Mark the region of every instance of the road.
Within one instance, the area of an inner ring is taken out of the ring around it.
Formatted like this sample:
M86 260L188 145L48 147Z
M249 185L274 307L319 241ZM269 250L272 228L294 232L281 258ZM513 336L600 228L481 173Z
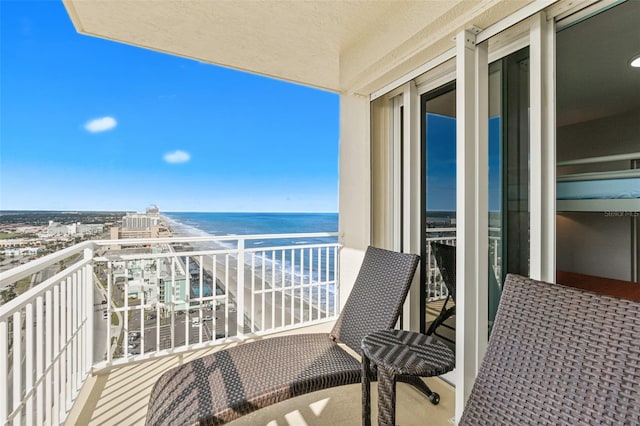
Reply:
M200 341L200 332L202 328L202 342L213 340L212 331L215 326L217 338L235 335L237 330L236 321L236 312L229 312L229 327L225 335L224 308L220 307L216 312L216 318L213 319L213 309L203 309L202 322L193 320L199 319L199 314L193 313L188 315L176 313L173 319L173 331L174 347L185 345L186 340L184 336L188 336L189 343L195 343ZM127 351L132 355L140 353L141 342L144 341L145 353L158 349L162 350L171 348L171 341L172 317L163 318L158 321L156 318L147 318L144 322L144 336L133 338L134 333L141 333L140 326L140 312L136 311L129 322L130 340L127 344ZM160 340L157 346L158 326Z
M107 304L102 304L101 302L106 299L106 295L98 281L97 277L93 277L96 283L94 287L94 302L93 309L94 313L93 324L93 342L94 362L101 361L106 359L107 338L107 329L110 325L110 322L108 318L103 318L103 312L106 308Z

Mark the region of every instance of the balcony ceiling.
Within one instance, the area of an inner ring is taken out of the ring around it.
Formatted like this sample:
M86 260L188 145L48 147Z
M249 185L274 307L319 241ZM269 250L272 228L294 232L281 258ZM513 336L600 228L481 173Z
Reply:
M78 32L215 64L338 92L369 94L454 45L453 36L459 31L472 25L484 28L528 4L533 0L466 0L392 1L289 1L119 0L62 0Z

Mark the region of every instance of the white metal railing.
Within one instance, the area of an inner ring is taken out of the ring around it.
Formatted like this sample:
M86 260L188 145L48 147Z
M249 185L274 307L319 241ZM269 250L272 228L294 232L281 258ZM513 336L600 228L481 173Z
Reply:
M92 363L92 316L88 314L92 298L92 250L89 244L83 243L0 274L0 285L12 283L36 273L69 257L81 255L81 260L64 269L25 293L0 307L0 377L7 379L0 380L0 420L2 424L57 424L62 422L90 371Z
M59 424L63 422L87 377L93 372L144 359L154 358L335 319L339 308L339 247L336 233L295 234L90 241L79 244L0 274L0 288L38 274L51 276L0 308L0 377L8 377L0 382L0 424Z
M426 298L427 302L439 300L447 298L448 292L436 263L431 244L435 242L452 245L457 245L456 227L443 227L441 228L428 228L426 242L426 289L427 293ZM500 228L489 227L489 255L495 276L499 278L501 264L500 260L501 246Z

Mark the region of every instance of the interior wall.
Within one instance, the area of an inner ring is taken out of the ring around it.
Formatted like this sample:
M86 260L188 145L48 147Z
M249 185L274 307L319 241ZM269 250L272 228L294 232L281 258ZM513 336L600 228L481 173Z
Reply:
M560 127L557 130L557 161L561 161L581 158L629 153L640 151L640 142L639 138L640 132L640 108L626 113Z
M557 234L557 268L561 270L624 280L632 280L633 262L632 237L632 222L635 212L603 212L590 213L568 212L558 212L556 220ZM557 128L557 161L636 152L640 150L640 142L638 138L640 131L640 109L625 113ZM629 162L611 162L594 165L567 167L562 168L564 174L585 171L598 171L629 168Z
M618 212L575 212L567 213L559 212L556 217L557 223L557 266L559 270L628 281L632 281L631 236L632 215Z

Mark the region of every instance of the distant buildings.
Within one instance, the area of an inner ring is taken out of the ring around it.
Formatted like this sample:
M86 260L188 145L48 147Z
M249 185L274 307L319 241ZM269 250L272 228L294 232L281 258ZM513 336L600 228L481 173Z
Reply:
M145 238L156 238L171 237L171 233L162 222L159 210L157 206L153 206L147 209L145 213L127 213L122 219L122 225L119 227L112 227L110 231L110 237L114 240L122 239Z
M49 221L49 224L45 231L38 235L42 238L47 238L59 236L78 236L102 234L104 231L104 224L90 224L74 223L69 225L65 225L54 221Z
M158 305L163 309L183 311L189 308L189 295L187 285L187 280L182 262L175 263L176 273L172 274L171 264L162 259L151 260L147 259L127 261L117 261L113 263L114 273L114 283L122 289L128 299L138 299L154 309Z
M13 248L2 250L2 254L9 257L26 256L36 256L40 254L43 248L40 247L22 247L18 248Z
M122 229L129 231L137 231L148 230L154 226L159 225L160 221L160 217L158 213L151 213L150 214L148 210L147 213L127 213L127 215L123 217L122 222Z
M25 247L31 245L34 241L33 239L21 238L14 238L10 239L0 239L0 247L3 248L10 248Z
M47 226L21 226L17 227L5 226L4 233L13 233L13 238L8 238L0 239L0 254L7 257L25 257L38 256L44 252L44 246L49 242L53 241L60 242L60 241L73 242L76 237L82 237L102 234L104 231L104 224L83 224L79 222L66 225L56 221L50 220ZM25 237L15 238L18 235L29 235L32 237ZM32 238L35 234L38 238Z

